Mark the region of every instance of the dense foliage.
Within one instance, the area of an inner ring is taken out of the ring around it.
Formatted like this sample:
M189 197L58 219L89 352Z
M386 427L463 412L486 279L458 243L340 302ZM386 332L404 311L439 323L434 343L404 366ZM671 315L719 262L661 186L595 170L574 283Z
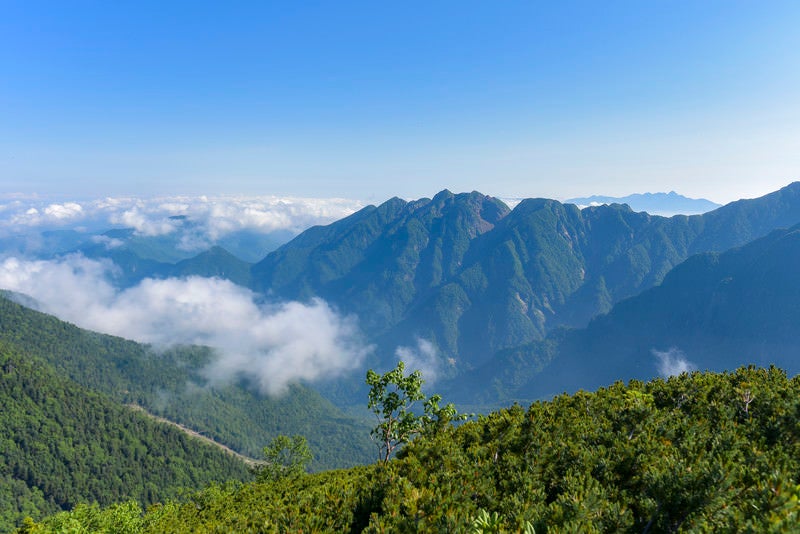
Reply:
M53 369L6 346L0 345L0 498L0 532L8 532L26 516L41 517L86 501L107 504L126 499L148 504L174 497L186 489L199 489L214 481L249 479L248 469L241 461L215 447L190 438L174 427L158 423L99 394L91 392L56 373Z
M153 413L183 424L249 456L260 458L263 447L279 434L302 434L315 452L314 470L355 465L373 459L372 446L368 437L368 427L344 415L315 391L300 385L293 385L286 395L276 399L260 396L244 384L205 388L206 379L201 371L214 355L206 348L186 347L158 353L146 346L119 338L86 331L47 315L34 311L0 296L0 339L53 366L62 374L87 387L104 393L121 402L139 405Z
M417 438L391 462L264 483L238 486L214 486L181 503L172 502L153 508L142 517L133 507L102 510L86 507L26 526L24 532L53 532L91 520L97 531L113 532L113 521L130 520L130 532L456 532L483 525L499 531L572 532L674 532L678 531L793 532L800 518L800 378L789 379L780 369L743 368L731 374L695 373L647 383L618 383L594 393L580 392L533 404L528 410L516 405L460 426Z
M381 460L387 462L395 450L420 434L435 432L451 422L465 420L470 416L458 414L452 402L440 407L441 395L434 395L429 398L422 392L423 379L419 370L413 371L408 376L404 374L405 365L403 361L399 361L395 368L381 375L371 369L367 371L366 382L370 387L368 395L368 407L376 417L377 425L370 433L378 448ZM422 402L423 413L418 413L413 410L415 402Z
M426 400L421 388L423 382L420 371L415 371L406 376L404 372L404 362L400 361L395 368L381 375L371 369L367 371L366 382L370 387L368 398L368 407L376 416L378 423L371 431L371 436L378 446L379 456L384 462L388 461L396 448L406 443L422 430L421 417L412 411L413 404L418 401Z
M308 446L306 439L302 436L298 435L291 437L279 434L264 450L264 461L254 468L257 482L271 482L288 477L293 478L298 477L307 472L307 466L313 458L313 454Z
M186 425L253 457L277 435L305 436L315 456L311 471L353 465L372 457L367 425L356 423L310 389L297 384L281 399L260 398L245 383L209 388L201 369L215 356L207 349L190 346L158 353L143 345L84 331L0 297L0 338L9 357L26 356L2 368L7 375L23 369L34 378L5 382L9 396L0 460L0 519L7 525L84 501L98 501L23 527L23 531L191 532L216 531L453 531L476 530L669 532L681 530L790 531L800 518L799 382L774 369L744 369L732 374L695 374L556 397L524 409L516 405L454 429L441 416L386 464L304 475L302 469L263 471L257 483L221 485L147 509L147 504L177 495L176 485L194 487L220 477L197 473L181 459L154 464L165 444L137 445L149 431L119 405L127 402ZM697 256L669 271L694 252L724 249L800 220L800 183L758 200L738 202L702 216L661 219L617 205L584 209L544 199L527 199L511 211L491 196L444 193L412 203L394 199L326 227L312 228L252 268L218 248L170 267L127 248L113 252L127 284L144 275L205 273L230 277L281 298L324 297L345 312L356 312L379 349L369 364L381 369L393 366L396 346L414 342L413 336L432 341L440 377L452 377L473 402L515 397L542 398L554 391L654 374L652 349L668 350L672 343L717 355L713 368L729 368L733 358L764 363L775 355L794 373L800 294L793 269L800 261L800 230L778 232L732 252ZM100 393L90 394L122 412L61 393L76 387L69 379ZM339 383L340 401L350 404L363 390ZM598 312L613 309L581 330L553 329L584 324ZM165 434L166 445L190 451L171 434ZM278 458L293 444L272 442ZM104 445L80 445L76 433ZM662 285L629 300L619 301L663 281ZM435 396L431 409L446 417ZM112 425L119 420L135 437ZM582 384L578 371L593 379ZM124 469L147 469L139 476Z

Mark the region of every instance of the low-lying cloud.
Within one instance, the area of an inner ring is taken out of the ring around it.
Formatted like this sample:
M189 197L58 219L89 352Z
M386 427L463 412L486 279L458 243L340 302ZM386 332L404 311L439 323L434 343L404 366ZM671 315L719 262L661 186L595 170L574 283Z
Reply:
M149 198L122 197L62 202L52 202L34 197L10 197L0 198L0 236L32 230L79 228L83 230L105 230L111 227L133 228L138 235L152 237L175 233L191 227L193 234L186 239L186 247L205 248L225 236L238 231L250 231L265 233L283 231L296 234L316 224L326 224L351 214L364 206L359 200L335 198L324 199L268 196L188 196Z
M81 327L163 347L185 344L202 344L216 349L219 357L206 371L210 380L217 383L246 378L258 386L262 393L274 395L284 392L289 384L296 381L314 381L333 377L358 368L370 348L363 343L355 318L341 316L322 300L316 299L308 303L290 302L264 305L257 303L255 294L226 280L197 277L161 280L147 279L130 289L118 290L108 281L115 268L111 262L88 259L81 255L71 255L56 261L26 261L12 257L0 262L0 288L27 294L41 303L41 309Z
M665 377L676 376L685 373L691 372L696 370L697 366L688 360L682 351L674 347L666 351L658 351L654 349L650 350L656 358L658 363L656 363L659 375Z
M403 361L408 372L417 370L421 371L423 377L428 384L434 383L437 379L439 374L440 366L436 348L431 342L425 339L418 337L416 340L416 346L411 347L407 346L399 346L395 352L397 359Z

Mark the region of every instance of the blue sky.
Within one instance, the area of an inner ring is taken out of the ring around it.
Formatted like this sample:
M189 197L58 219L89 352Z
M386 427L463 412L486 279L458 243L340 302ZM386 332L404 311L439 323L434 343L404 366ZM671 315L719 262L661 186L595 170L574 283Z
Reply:
M800 2L673 1L539 2L74 2L0 1L0 194L21 193L57 197L176 194L269 194L323 197L340 196L378 202L394 195L409 198L434 195L440 189L475 190L502 197L614 195L672 190L721 202L762 195L800 177Z

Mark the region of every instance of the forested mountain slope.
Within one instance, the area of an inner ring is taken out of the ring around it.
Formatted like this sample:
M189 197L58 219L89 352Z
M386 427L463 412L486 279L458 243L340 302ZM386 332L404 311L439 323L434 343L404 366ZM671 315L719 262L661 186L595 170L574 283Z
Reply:
M51 365L63 375L86 387L102 392L121 403L135 403L153 413L183 424L251 457L260 457L264 446L278 434L301 434L306 436L315 455L314 469L348 466L372 459L374 452L366 426L347 417L312 389L298 384L293 386L280 398L262 397L242 383L209 387L202 371L214 356L207 348L187 347L157 352L147 346L112 336L86 331L47 315L32 310L0 296L0 340Z
M666 218L637 213L622 205L579 208L547 199L527 199L510 211L500 201L477 193L455 195L445 190L433 198L407 202L395 198L377 207L369 207L329 226L312 228L272 253L252 268L254 289L280 298L304 299L319 295L348 313L357 313L365 330L379 342L379 353L390 359L396 346L413 344L416 336L433 342L438 349L443 374L457 375L486 363L496 352L544 338L549 331L561 325L580 327L621 300L659 284L669 270L696 252L721 251L745 243L774 229L800 223L800 183L795 183L762 198L735 202L703 215Z
M593 320L587 328L554 336L557 341L549 346L552 363L518 391L517 395L545 395L584 388L592 389L616 379L649 378L659 372L659 367L679 364L681 360L700 369L722 370L748 364L780 366L792 374L800 372L800 278L796 275L800 261L800 225L787 230L778 230L745 246L722 253L707 253L694 256L672 270L661 285L617 304L611 312ZM543 344L531 345L532 353L547 347Z
M250 475L244 463L219 449L188 437L179 430L156 422L99 394L77 385L37 358L26 355L4 342L0 347L0 488L0 532L7 532L19 524L26 515L38 518L62 509L70 509L80 502L98 502L105 505L122 500L133 499L145 505L177 496L184 488L199 489L214 481L223 482L230 479L247 480Z
M475 532L772 532L796 532L800 511L800 431L796 422L800 412L800 381L776 369L752 369L723 374L697 373L644 383L616 384L596 392L559 396L551 401L535 403L526 410L516 405L455 428L446 427L416 440L390 463L232 488L213 487L181 503L173 503L151 510L142 518L137 509L119 507L103 511L86 507L28 527L21 532L57 533L67 526L91 526L95 531L124 523L131 532L464 532L475 526Z

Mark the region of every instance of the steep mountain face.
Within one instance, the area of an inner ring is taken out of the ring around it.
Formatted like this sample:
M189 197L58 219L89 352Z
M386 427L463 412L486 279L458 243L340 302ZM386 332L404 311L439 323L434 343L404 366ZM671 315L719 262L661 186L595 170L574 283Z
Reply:
M558 326L581 327L619 301L658 284L670 269L696 252L719 251L742 244L775 229L800 222L800 182L761 198L736 202L704 215L666 218L634 212L624 205L599 206L582 209L547 199L527 199L509 211L500 201L476 193L455 195L445 191L433 198L408 203L395 198L378 207L369 207L330 226L310 229L259 262L252 268L254 289L282 298L301 299L319 295L345 311L358 315L365 330L377 340L382 354L391 354L395 346L412 344L415 336L431 341L438 349L444 374L452 376L485 363L498 352L538 340Z
M788 228L798 223L798 206L800 202L800 182L795 182L777 191L759 198L734 202L702 216L702 231L690 249L691 254L709 251L723 251L749 242L765 235L775 229Z
M319 296L335 303L345 311L358 313L364 327L374 333L383 333L403 319L408 311L431 291L439 287L461 269L464 257L474 239L492 229L510 210L499 200L476 193L455 195L446 190L434 197L409 203L395 197L378 207L368 207L349 217L327 226L309 229L253 267L253 284L255 289L285 298L302 299Z
M777 365L792 374L800 372L800 280L797 276L797 267L800 263L800 229L799 225L787 230L778 230L745 246L722 253L707 253L694 256L672 270L660 285L619 303L607 314L596 318L584 329L553 333L546 342L535 343L504 353L472 377L473 386L494 384L495 392L504 390L507 396L532 398L580 389L593 389L621 379L642 379L690 368L720 370L751 364L762 366Z

